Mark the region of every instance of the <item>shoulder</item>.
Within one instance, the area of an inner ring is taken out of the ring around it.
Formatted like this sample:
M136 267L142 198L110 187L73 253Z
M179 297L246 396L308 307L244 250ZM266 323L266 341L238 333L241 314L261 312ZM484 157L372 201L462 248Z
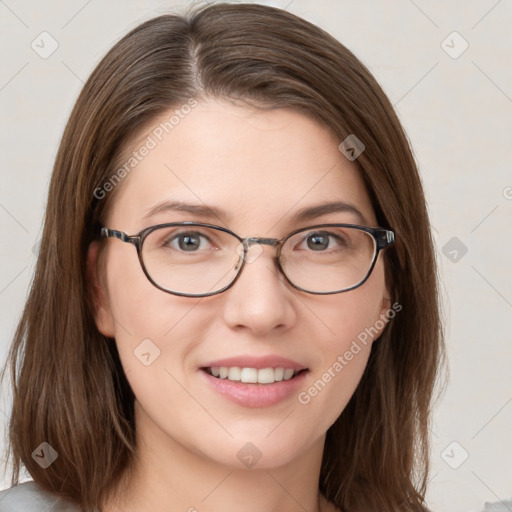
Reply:
M11 487L7 489L0 491L0 512L79 512L78 508L66 500L62 498L43 490L33 481L28 481Z
M484 511L482 512L507 512L511 510L512 510L512 499L509 500L491 503L489 502L485 502L484 507Z

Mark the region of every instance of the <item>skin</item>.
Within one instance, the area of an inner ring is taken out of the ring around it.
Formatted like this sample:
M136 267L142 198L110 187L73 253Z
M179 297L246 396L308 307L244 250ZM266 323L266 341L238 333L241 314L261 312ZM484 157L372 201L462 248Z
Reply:
M274 265L274 248L264 245L261 255L246 265L235 286L218 295L204 298L179 297L154 288L142 271L133 245L110 239L89 246L88 267L96 292L98 330L115 340L127 378L136 396L137 461L123 497L105 503L101 512L145 512L243 510L247 512L294 512L300 508L311 512L336 510L317 491L326 431L342 412L359 383L371 349L371 341L306 406L298 402L296 394L271 407L247 408L229 401L205 384L199 368L207 361L237 355L280 355L304 363L309 370L300 392L308 389L351 345L359 333L376 322L390 306L382 255L366 283L350 292L322 296L307 294L290 286ZM197 221L226 226L242 236L282 237L296 228L326 222L361 223L353 213L331 213L299 225L290 219L298 209L340 199L358 207L371 227L377 225L370 199L354 163L347 160L338 149L339 143L323 125L288 108L264 112L213 98L201 102L143 159L119 187L104 224L132 235L148 226L173 221ZM205 218L181 212L162 212L143 220L146 211L163 200L180 200L228 209L231 219ZM148 367L133 355L136 348L147 337L160 349L160 356ZM250 470L241 463L236 453L249 441L261 452L261 459ZM147 132L126 149L129 154L147 137ZM169 113L154 121L156 127Z

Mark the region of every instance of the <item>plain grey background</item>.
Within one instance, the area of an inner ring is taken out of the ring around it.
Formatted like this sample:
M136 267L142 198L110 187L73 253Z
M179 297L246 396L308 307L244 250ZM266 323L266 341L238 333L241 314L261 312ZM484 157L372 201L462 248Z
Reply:
M512 293L512 129L512 2L508 0L455 1L399 0L371 1L277 0L257 2L288 9L327 30L357 55L370 69L393 102L412 144L425 187L439 257L450 370L447 389L435 407L429 506L438 512L479 511L488 503L512 498L512 373L511 369ZM2 364L25 300L33 272L51 170L64 125L84 81L107 50L130 29L152 16L183 10L190 2L146 1L53 0L47 1L0 0L0 38L2 46L2 65L0 69L1 153L0 225L3 239L0 249L0 360ZM4 433L10 405L9 390L3 390L0 406L0 428ZM8 478L0 475L0 489L10 486Z

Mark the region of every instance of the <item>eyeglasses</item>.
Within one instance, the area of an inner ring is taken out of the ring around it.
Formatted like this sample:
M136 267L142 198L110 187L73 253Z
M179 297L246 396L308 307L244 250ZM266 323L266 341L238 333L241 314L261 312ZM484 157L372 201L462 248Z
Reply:
M181 296L201 297L219 294L232 286L240 275L245 263L251 263L262 251L262 244L271 245L277 248L275 260L278 268L293 287L304 292L314 294L331 294L345 292L361 286L368 278L374 267L380 251L393 244L395 239L393 231L378 227L370 227L348 224L322 224L297 229L281 239L253 237L243 238L226 228L210 224L190 222L180 222L151 226L132 236L123 232L101 227L101 238L114 238L135 245L143 271L151 283L162 291ZM249 259L249 250L253 244L259 247L254 256Z

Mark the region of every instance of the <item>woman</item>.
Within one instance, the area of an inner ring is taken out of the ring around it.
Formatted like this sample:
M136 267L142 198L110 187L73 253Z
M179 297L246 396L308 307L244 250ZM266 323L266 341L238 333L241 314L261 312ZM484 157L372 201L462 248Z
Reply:
M317 27L285 11L253 4L219 4L196 10L188 17L164 15L141 24L114 46L88 79L69 119L53 170L40 253L33 285L10 352L14 399L9 434L14 466L12 485L1 498L11 511L35 497L74 510L124 511L216 510L273 511L424 511L428 465L428 423L433 388L443 352L433 246L421 182L405 135L388 99L367 69L344 46ZM20 465L25 465L35 482L17 485Z

